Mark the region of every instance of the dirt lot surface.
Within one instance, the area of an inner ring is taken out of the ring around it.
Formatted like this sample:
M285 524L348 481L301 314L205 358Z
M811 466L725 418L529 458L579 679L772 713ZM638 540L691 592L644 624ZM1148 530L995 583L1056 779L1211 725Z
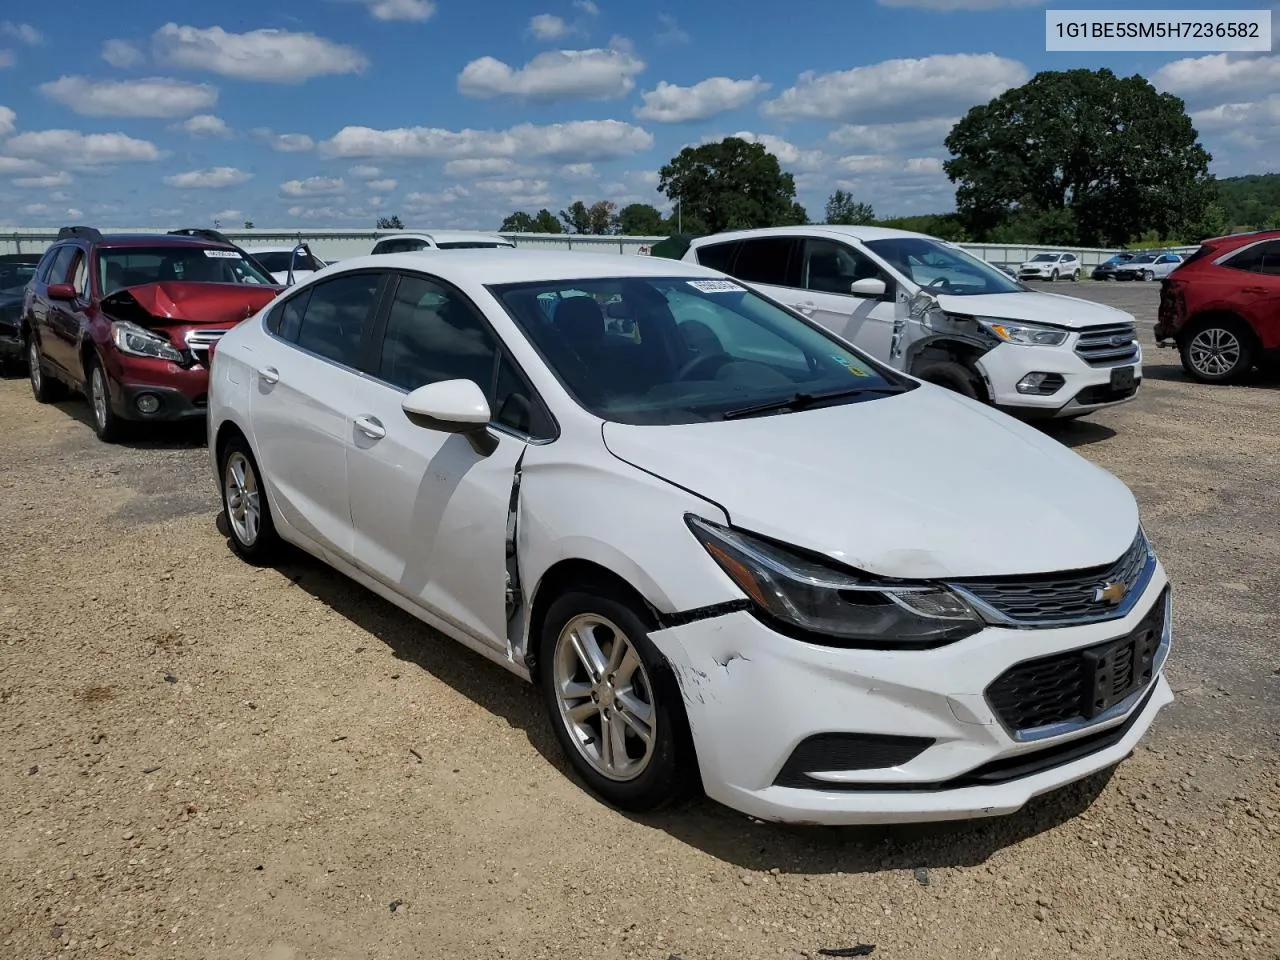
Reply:
M24 380L0 380L0 530L0 957L289 958L749 958L819 956L819 949L871 944L884 959L1022 958L1280 957L1280 654L1276 635L1280 562L1280 380L1214 390L1186 382L1172 353L1149 347L1146 383L1137 402L1053 433L1132 485L1176 590L1176 647L1168 670L1178 698L1136 753L1112 774L1067 790L1007 819L921 829L821 830L763 826L703 800L650 818L629 818L599 804L575 783L559 756L532 689L314 562L301 558L279 570L255 570L234 559L216 525L217 501L200 432L110 448L93 439L82 403L36 406ZM1080 285L1065 290L1134 310L1148 338L1158 293L1153 285Z

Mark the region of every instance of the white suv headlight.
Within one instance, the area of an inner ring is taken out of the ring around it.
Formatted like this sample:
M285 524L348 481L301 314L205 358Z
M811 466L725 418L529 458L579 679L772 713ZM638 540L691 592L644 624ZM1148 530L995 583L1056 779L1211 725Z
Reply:
M1064 343L1070 334L1068 330L1025 322L985 317L975 317L976 322L1003 342L1022 345L1058 346Z

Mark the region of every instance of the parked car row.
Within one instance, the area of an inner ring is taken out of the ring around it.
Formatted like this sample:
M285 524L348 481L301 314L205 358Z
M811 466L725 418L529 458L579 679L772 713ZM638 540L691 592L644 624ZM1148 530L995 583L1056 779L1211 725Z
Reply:
M1141 525L1134 495L1118 480L1047 436L956 389L944 389L910 373L967 343L974 365L1004 384L1013 369L1092 377L1082 306L1029 290L951 244L899 231L822 227L704 237L681 260L538 251L434 250L361 256L280 283L245 250L211 236L109 236L81 227L63 231L28 281L24 317L36 399L70 386L91 396L99 436L120 419L204 415L231 549L251 564L270 563L285 543L310 553L439 631L539 686L553 732L576 772L600 797L624 809L647 810L695 790L761 819L832 824L955 819L1000 814L1124 759L1173 695L1162 671L1171 646L1171 588ZM998 495L1002 510L974 508Z

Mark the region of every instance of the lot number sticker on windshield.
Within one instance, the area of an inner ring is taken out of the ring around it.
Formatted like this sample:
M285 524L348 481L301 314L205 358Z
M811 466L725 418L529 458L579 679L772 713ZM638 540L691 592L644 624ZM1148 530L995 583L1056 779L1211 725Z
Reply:
M234 251L211 249L205 249L204 253L206 257L228 259L241 259L240 254Z
M745 288L729 280L696 280L688 281L689 286L703 293L729 293L744 292Z

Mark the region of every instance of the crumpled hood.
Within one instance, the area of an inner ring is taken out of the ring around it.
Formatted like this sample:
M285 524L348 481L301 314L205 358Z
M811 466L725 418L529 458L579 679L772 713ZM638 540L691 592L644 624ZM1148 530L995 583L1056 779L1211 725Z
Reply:
M117 318L136 321L235 324L254 314L278 295L282 287L252 284L164 281L119 290L103 299L102 307Z
M617 458L720 504L736 527L824 554L856 568L888 577L937 578L1028 574L1102 566L1119 558L1131 544L1140 520L1135 499L1123 482L1031 427L937 387L925 385L907 393L864 402L773 416L675 426L634 426L608 422L603 427L604 444Z
M959 296L942 294L938 296L939 305L948 313L1045 323L1075 329L1099 325L1136 322L1133 315L1121 310L1075 297L1031 291L1014 293Z

